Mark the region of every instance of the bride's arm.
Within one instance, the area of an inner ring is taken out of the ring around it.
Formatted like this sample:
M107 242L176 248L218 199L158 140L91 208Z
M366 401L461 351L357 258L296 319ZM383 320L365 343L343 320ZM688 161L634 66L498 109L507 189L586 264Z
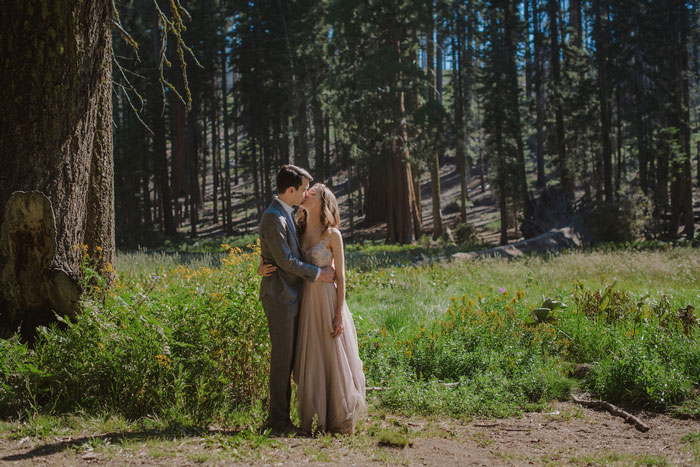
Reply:
M332 336L336 337L342 333L344 329L344 325L342 317L342 312L345 302L345 279L344 256L344 252L342 236L339 230L333 229L331 232L330 246L333 254L333 259L335 267L336 277L337 306L334 315Z

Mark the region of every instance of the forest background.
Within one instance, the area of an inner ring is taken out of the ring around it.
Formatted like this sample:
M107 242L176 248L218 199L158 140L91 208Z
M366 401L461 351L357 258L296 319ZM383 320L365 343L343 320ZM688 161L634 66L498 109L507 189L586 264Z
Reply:
M459 212L458 222L469 223L470 181L478 178L481 192L491 187L500 220L489 227L500 231L499 241L532 236L572 222L572 211L580 213L594 239L618 241L648 238L694 237L693 188L700 179L698 124L698 19L696 2L579 1L361 2L296 1L248 2L197 0L178 12L184 22L181 34L193 52L174 46L160 53L175 29L164 25L151 2L136 0L119 4L121 24L138 44L138 60L129 41L115 41L114 155L117 240L120 246L154 245L181 230L191 236L253 232L259 215L275 194L274 177L280 164L290 162L309 168L317 181L325 182L343 198L344 231L386 222L386 241L410 244L426 232L437 238L443 233L443 212ZM449 207L441 198L440 167L456 174L461 190ZM422 208L420 179L430 178L430 209Z

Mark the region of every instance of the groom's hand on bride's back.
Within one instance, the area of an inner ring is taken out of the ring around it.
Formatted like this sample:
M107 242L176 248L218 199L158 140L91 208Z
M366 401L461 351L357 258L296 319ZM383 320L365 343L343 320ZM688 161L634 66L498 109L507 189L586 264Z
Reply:
M326 266L321 269L321 272L318 279L319 280L325 282L331 283L334 282L335 278L335 270L332 266Z

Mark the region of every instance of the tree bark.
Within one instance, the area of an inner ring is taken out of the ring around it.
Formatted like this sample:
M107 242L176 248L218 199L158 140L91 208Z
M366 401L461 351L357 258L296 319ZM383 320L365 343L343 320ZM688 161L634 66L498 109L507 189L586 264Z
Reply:
M433 224L432 238L436 239L440 237L444 231L441 210L440 195L441 197L439 163L439 154L437 152L428 155L428 164L431 180L431 193ZM434 13L434 1L430 0L429 5L429 25L427 35L428 101L439 101L439 96L437 88L437 76L435 62L435 52L436 46L435 42Z
M0 253L0 312L2 325L12 329L21 320L38 325L54 319L51 309L68 314L77 310L77 303L70 301L66 309L54 307L49 288L33 288L32 306L25 302L29 297L20 292L32 281L49 281L57 268L66 273L62 280L74 285L79 277L83 250L73 247L84 243L100 270L114 259L114 198L112 144L111 31L112 3L93 0L78 2L57 0L32 7L24 2L6 1L0 21L3 37L0 43L0 98L4 105L0 118L0 223L3 232L9 232L5 219L8 201L15 191L39 191L51 202L35 204L50 207L44 218L48 222L55 220L55 254L40 263L42 271L28 276L29 267L42 245L27 241L32 235L31 229L21 228L13 238L3 237Z
M371 170L365 181L365 193L363 207L365 215L365 223L371 223L384 221L388 218L386 216L387 208L387 193L388 191L385 178L377 169Z
M225 47L220 51L222 64L221 76L222 88L222 110L223 128L224 150L224 231L226 235L231 235L233 230L232 225L231 194L231 172L229 140L228 94L227 87L227 59Z
M294 164L304 168L309 168L309 166L307 132L307 121L306 108L303 98L298 97L299 101L296 108L296 112L294 118Z
M421 236L422 230L419 205L418 206L414 189L412 172L409 160L408 143L409 139L406 119L405 92L399 91L394 109L395 120L399 123L397 136L389 143L388 152L388 166L390 170L387 176L388 191L386 208L387 212L387 243L409 244ZM394 39L393 45L397 57L400 57L400 41Z
M611 122L610 99L608 88L607 57L609 46L609 42L606 30L607 25L603 23L603 8L601 5L601 0L594 0L595 16L596 60L598 75L598 89L600 110L602 149L602 155L605 200L608 204L613 202L613 193L612 182L613 178L612 167L612 148L610 139L611 127ZM607 19L607 11L605 11L605 16Z
M202 203L200 195L199 180L198 176L199 170L199 150L200 142L199 119L198 105L195 104L190 112L187 112L186 139L187 171L188 179L189 216L190 218L190 234L191 238L197 238L198 211Z
M218 224L219 220L219 212L218 208L220 180L220 172L219 139L218 128L219 128L217 115L218 106L216 89L214 86L211 114L211 122L212 158L213 197L213 220L214 224Z
M525 28L526 26L525 53L525 98L529 103L532 93L532 77L533 61L530 38L530 26L532 23L530 17L531 14L530 1L534 2L535 0L525 0L523 5Z
M558 158L557 163L559 171L560 183L564 192L569 195L573 195L573 184L570 175L567 158L564 123L562 98L560 94L561 79L558 16L559 6L557 0L548 0L550 23L552 82L555 92L555 119L556 137Z
M317 180L322 183L326 183L327 177L327 170L325 164L324 152L325 130L323 123L323 114L320 101L318 95L318 89L316 89L312 101L312 117L314 133L314 175Z
M326 168L327 176L327 184L330 189L333 189L333 163L331 159L330 140L330 118L327 113L323 116L323 121L325 133L324 164Z
M160 96L160 90L155 89L158 85L157 69L155 69L150 81L150 93L151 99L148 103L151 124L153 129L153 154L155 183L160 199L163 229L166 235L173 236L177 234L177 229L173 211L172 195L169 181L166 142L166 133L163 102L156 96ZM155 58L160 54L160 30L158 13L153 9L151 30Z
M685 2L678 2L678 21L680 25L678 55L679 68L678 79L678 91L680 96L679 117L679 141L682 153L682 158L680 170L680 193L684 224L684 233L689 240L694 238L694 223L691 162L692 158L690 141L691 137L689 108L690 104L688 74L689 76L688 39L690 28L687 7Z
M187 170L188 162L187 146L188 138L187 122L188 118L188 113L185 106L175 94L171 93L170 103L171 115L171 188L175 198L181 198L186 196L189 187ZM180 89L183 87L178 85Z
M454 77L453 81L454 99L455 132L456 138L456 160L460 177L460 219L463 224L467 221L466 203L468 198L468 192L466 166L466 147L464 121L464 81L463 77L464 69L463 53L462 49L463 45L462 25L461 14L455 23L456 27L456 38L453 34L452 41L452 55L454 66L453 71Z
M546 184L546 178L544 168L544 127L545 111L543 69L543 62L544 58L542 34L539 23L539 13L537 5L538 0L532 0L534 39L534 84L536 107L536 155L537 177L536 186L539 188L544 188Z
M519 101L519 93L517 63L517 35L516 31L517 25L517 4L507 3L505 6L505 18L504 39L508 56L508 82L511 112L513 120L513 125L514 137L516 144L516 169L517 173L516 188L521 201L525 218L529 218L532 214L533 208L528 194L524 155L524 145L522 137L522 125L520 116Z

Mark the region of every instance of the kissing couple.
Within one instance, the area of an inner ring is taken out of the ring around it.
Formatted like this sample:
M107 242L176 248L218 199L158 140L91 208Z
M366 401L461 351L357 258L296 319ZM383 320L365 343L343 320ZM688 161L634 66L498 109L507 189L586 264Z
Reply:
M365 411L365 378L358 350L357 337L353 319L345 302L345 275L343 241L339 226L340 220L338 203L332 191L323 184L317 183L309 188L312 178L308 171L293 165L283 165L277 176L278 194L261 216L259 232L262 259L257 273L262 276L260 298L268 321L271 349L269 388L270 405L267 426L280 433L298 432L290 420L291 377L292 369L296 383L301 432L310 433L315 429L328 432L353 433L358 419Z

